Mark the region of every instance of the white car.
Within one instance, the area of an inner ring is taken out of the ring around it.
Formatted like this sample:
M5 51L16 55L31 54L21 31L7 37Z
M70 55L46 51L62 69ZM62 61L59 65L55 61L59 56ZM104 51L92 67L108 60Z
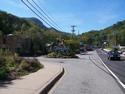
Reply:
M125 51L123 51L121 55L120 55L122 60L125 60Z

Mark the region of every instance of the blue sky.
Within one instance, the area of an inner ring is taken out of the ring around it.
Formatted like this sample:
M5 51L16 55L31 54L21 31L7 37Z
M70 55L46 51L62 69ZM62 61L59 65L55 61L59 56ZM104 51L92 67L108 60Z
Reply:
M99 30L109 26L117 22L118 21L125 20L125 0L33 0L35 1L49 14L60 27L62 27L65 32L71 32L71 25L77 25L76 32L77 33L79 29L80 34L81 33L86 32L92 30ZM36 17L36 15L31 12L21 1L22 0L1 0L0 3L0 9L21 17Z

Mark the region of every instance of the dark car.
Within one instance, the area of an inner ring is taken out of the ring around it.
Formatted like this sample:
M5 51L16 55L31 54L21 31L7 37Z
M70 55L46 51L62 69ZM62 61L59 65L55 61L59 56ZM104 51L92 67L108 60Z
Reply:
M111 51L109 52L108 53L108 59L111 60L120 60L120 53L117 51Z
M93 51L93 47L91 46L87 46L86 49L88 51Z
M84 47L80 47L79 51L80 49L80 54L83 55L87 53L86 49Z

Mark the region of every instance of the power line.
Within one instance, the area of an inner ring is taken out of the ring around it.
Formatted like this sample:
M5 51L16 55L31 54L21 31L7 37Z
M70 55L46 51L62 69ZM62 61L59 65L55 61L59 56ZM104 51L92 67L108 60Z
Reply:
M42 8L39 7L37 3L35 3L35 1L32 0L33 2L41 10L40 12L29 0L26 0L29 3L27 4L24 0L21 0L32 12L35 13L41 20L43 20L46 24L49 25L50 27L56 27L57 28L58 27L58 29L61 29L63 31L45 12L44 10L42 10ZM42 14L41 11L44 13ZM35 9L34 11L33 9ZM46 15L45 17L44 15ZM28 4L30 4L28 5ZM31 5L29 6L29 5ZM33 7L31 8L31 7ZM37 10L35 11L35 10ZM36 11L38 11L36 12ZM39 12L37 13L37 12ZM38 13L40 13L38 14ZM40 15L42 15L40 16ZM41 16L43 16L41 17ZM44 17L42 18L42 17ZM43 19L43 18L45 18ZM33 9L32 8L33 8ZM44 14L44 15L43 15ZM45 20L44 20L45 19ZM55 24L55 25L54 25Z
M55 27L43 14L30 2L28 1L30 0L26 0L30 5L32 7L41 15L42 15L43 18L47 20L46 21L54 27Z
M53 21L52 17L51 17L48 15L47 14L37 3L33 0L32 0L35 5L41 10L39 11L42 11L45 16L52 22L60 29L62 30L62 28L58 25L54 22L56 21Z
M39 15L27 4L23 1L25 0L21 0L31 11L43 21L49 26L52 27L52 26Z
M31 2L29 2L29 0L26 1L37 11L40 15L43 15L41 16L45 18L43 19L46 19L49 23L53 25L54 28L56 26L52 23L51 22L51 21L42 14Z

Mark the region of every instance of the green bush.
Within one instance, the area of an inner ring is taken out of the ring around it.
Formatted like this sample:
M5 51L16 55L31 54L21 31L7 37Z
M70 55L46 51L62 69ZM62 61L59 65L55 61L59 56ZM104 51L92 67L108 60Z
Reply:
M8 55L6 51L4 54L4 51L0 51L0 80L7 79L12 80L19 76L23 76L33 72L35 72L44 67L43 65L38 62L38 60L34 59L33 60L29 60L21 58L16 54L15 55L9 54Z
M33 69L30 71L34 72L38 70L40 70L38 69L45 67L43 65L39 63L37 59L33 59L30 63L30 69Z
M30 73L35 72L44 67L43 65L38 62L39 61L35 59L31 60L27 60L23 59L20 64L19 67L19 68L18 72L19 76L25 75Z
M75 52L76 52L77 49L79 49L79 40L75 40L71 39L73 40L65 40L66 46L69 47L70 51Z
M57 54L56 52L52 52L48 54L47 57L52 58L56 58Z
M47 55L48 58L78 58L75 54L75 53L71 51L71 52L64 54L66 53L58 52L52 52Z
M5 60L6 68L8 72L13 71L16 69L16 64L15 60L13 56L9 56L5 57Z
M27 68L30 67L29 63L25 60L22 60L19 66L19 69L25 70L29 69Z
M4 67L0 67L0 80L2 80L6 79L7 75L7 71L5 67L3 66Z
M52 58L59 58L63 57L63 54L59 52L58 53L56 52L53 52L49 53L47 57Z

